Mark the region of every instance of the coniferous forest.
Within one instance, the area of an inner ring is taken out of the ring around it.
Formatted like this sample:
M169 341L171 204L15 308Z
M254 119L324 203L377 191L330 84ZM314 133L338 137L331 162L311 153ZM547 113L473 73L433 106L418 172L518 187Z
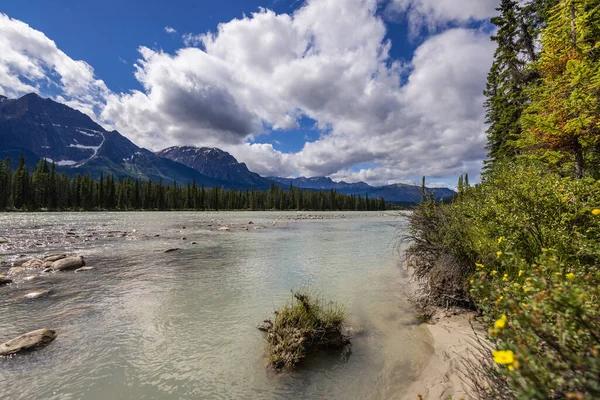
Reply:
M388 206L383 198L378 199L338 193L334 191L315 191L289 187L284 190L273 183L268 191L226 189L217 187L206 188L193 182L189 182L184 185L166 185L162 183L129 178L118 178L111 174L105 176L101 174L99 180L95 180L89 175L77 175L73 178L58 172L54 163L49 165L44 158L40 160L31 174L22 156L15 170L9 158L0 163L0 210L20 210L24 211L47 210L81 210L85 211L102 210L199 210L303 210L326 211L372 211L385 210Z

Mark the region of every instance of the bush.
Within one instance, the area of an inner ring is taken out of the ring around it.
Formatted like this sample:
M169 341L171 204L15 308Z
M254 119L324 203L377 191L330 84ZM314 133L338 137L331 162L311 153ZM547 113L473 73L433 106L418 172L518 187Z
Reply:
M495 270L488 272L482 267L473 283L472 293L484 314L483 320L490 328L490 339L497 347L492 356L497 365L488 367L487 377L501 377L505 382L494 380L486 389L487 397L491 399L515 398L520 399L545 399L552 398L569 399L600 398L600 274L585 272L573 265L560 263L555 252L545 250L537 263L531 264L512 255L502 255L500 263L507 272L502 275ZM505 393L504 386L511 388L511 393Z
M267 320L261 329L267 332L269 363L275 370L292 369L312 351L327 349L343 349L350 346L350 341L342 332L343 325L346 319L346 308L334 302L326 302L315 293L305 289L292 292L292 297L283 307L276 311L274 321Z
M543 248L555 248L560 261L574 264L586 270L595 266L600 258L592 246L600 235L599 225L590 211L600 203L600 182L592 179L576 180L549 173L542 167L513 164L504 165L498 164L479 186L465 189L450 205L430 201L417 207L410 217L410 246L407 251L409 265L414 268L415 277L423 283L420 293L422 303L446 306L451 305L475 306L469 294L469 280L475 269L475 264L484 264L503 273L503 265L496 265L496 252L508 249L517 256L531 262L539 256Z

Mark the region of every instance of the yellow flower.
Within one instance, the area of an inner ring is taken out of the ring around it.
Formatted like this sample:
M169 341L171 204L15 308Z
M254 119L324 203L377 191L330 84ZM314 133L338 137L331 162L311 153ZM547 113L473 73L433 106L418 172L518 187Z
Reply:
M511 350L501 351L495 350L492 352L494 361L498 364L505 365L512 365L514 362L514 354Z
M485 265L481 264L478 263L474 265L478 268L484 268L484 266Z
M567 273L566 276L567 279L570 280L574 279L575 275L575 274L571 272L572 273Z
M600 209L593 209L592 212L592 214L596 216L600 215Z
M507 319L506 315L503 314L501 318L495 321L494 326L495 329L503 329L506 325Z
M523 274L523 271L521 270L519 270L518 275L520 278Z
M503 237L499 237L498 240L498 244L501 244L503 240Z
M504 253L501 251L497 251L496 253L497 257L499 257Z

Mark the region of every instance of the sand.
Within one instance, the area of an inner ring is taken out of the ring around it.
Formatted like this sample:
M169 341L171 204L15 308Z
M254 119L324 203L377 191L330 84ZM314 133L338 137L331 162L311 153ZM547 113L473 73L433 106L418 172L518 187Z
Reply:
M434 352L429 362L415 382L411 385L401 398L403 400L416 400L420 394L424 400L451 399L472 399L467 392L468 386L461 371L461 365L465 359L474 359L473 349L480 348L480 343L485 337L485 332L481 325L474 320L472 313L462 313L455 311L446 311L440 310L432 319L432 323L428 324L428 328L433 338Z

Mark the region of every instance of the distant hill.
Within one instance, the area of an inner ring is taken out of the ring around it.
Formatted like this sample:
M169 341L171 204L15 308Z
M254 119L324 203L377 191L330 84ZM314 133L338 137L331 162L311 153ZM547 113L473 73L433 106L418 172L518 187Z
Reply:
M272 181L262 177L259 174L249 171L245 163L240 163L230 154L217 148L182 146L174 146L155 153L160 157L180 163L197 171L206 176L217 179L235 182L259 189L267 189L271 186Z
M84 114L65 105L49 99L44 99L35 94L29 94L17 99L12 100L2 96L0 100L0 158L10 157L16 163L21 153L25 156L27 164L32 168L42 157L50 162L54 161L61 171L71 175L88 173L97 178L101 172L114 174L120 177L130 176L134 178L160 180L167 184L176 181L184 183L195 179L198 184L215 185L238 188L244 185L206 176L182 164L162 158L147 150L139 147L116 131L107 131Z
M291 186L307 189L322 190L329 190L333 189L344 194L352 194L373 197L382 197L387 201L402 204L414 204L421 201L421 194L420 187L415 185L401 184L396 184L378 187L371 186L363 182L351 183L347 183L343 181L337 182L327 177L319 177L307 178L303 177L295 178L288 178L271 177L267 178L284 185ZM453 190L446 188L428 188L429 192L434 194L434 197L438 200L450 198L456 194Z

